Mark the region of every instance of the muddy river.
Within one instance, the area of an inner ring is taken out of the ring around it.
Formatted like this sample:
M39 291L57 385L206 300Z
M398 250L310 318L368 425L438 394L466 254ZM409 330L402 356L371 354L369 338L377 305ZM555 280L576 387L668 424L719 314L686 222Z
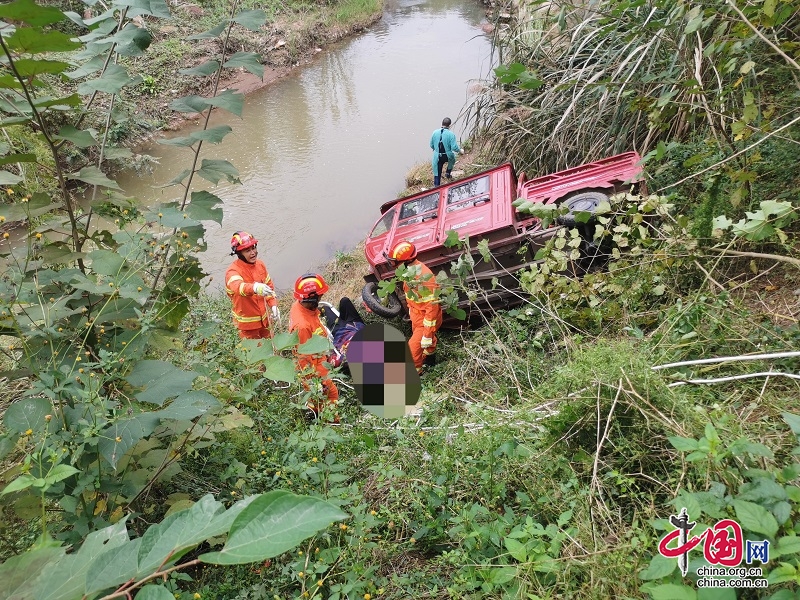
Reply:
M365 237L379 216L379 206L402 191L407 170L420 162L430 162L429 136L446 115L454 119L452 129L461 140L464 120L457 118L471 97L470 89L492 72L490 40L480 29L486 18L478 0L388 0L383 18L364 33L319 52L312 62L272 85L248 95L242 118L217 110L211 126L226 123L235 130L219 146L204 145L203 158L223 158L233 163L240 172L242 185L221 184L211 189L224 200L224 224L207 223L208 250L200 256L204 267L213 277L211 288L221 287L224 272L230 261L229 239L235 230L246 229L260 239L259 250L279 290L290 289L296 277L325 263L339 251L349 251ZM123 175L118 182L127 193L151 202L173 200L180 188L155 189L189 166L189 150L155 144L143 150L160 161L152 176ZM195 189L202 189L206 182L199 180Z

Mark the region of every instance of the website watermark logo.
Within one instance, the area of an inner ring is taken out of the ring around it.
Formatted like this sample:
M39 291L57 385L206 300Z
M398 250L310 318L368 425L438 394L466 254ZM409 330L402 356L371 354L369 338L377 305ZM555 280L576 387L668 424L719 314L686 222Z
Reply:
M698 587L767 588L767 580L762 577L762 567L740 567L743 560L748 566L757 561L763 565L769 561L769 540L756 541L744 540L741 527L737 521L730 519L722 519L698 535L688 536L697 523L691 521L685 506L678 515L671 515L669 520L675 529L661 539L658 546L659 553L666 558L677 558L679 568L683 576L688 575L689 553L702 543L703 556L710 566L703 566L698 569Z

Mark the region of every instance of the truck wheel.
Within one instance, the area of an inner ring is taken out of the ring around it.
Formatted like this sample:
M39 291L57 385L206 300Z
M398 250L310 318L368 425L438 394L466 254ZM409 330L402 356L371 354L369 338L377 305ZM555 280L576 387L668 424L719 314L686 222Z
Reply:
M386 298L387 305L383 304L377 293L377 282L367 282L362 290L362 298L366 306L373 312L379 316L385 318L393 318L399 316L403 309L401 302L394 293L389 294Z
M570 227L573 227L579 224L575 218L575 213L580 212L585 212L594 213L601 202L609 201L609 195L600 191L580 191L562 200L561 204L568 207L570 212L556 219L557 223Z

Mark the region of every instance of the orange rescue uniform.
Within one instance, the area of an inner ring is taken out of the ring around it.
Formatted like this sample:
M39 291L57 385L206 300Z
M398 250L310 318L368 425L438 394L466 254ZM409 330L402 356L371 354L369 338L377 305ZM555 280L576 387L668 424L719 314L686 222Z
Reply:
M264 283L273 289L273 283L264 263L258 259L253 265L238 258L229 267L225 276L225 282L226 292L231 299L233 306L232 310L234 323L238 329L241 338L259 339L272 337L268 315L272 307L277 305L277 301L274 295L266 297L254 294L253 283Z
M442 311L437 292L440 287L436 281L431 270L424 264L417 259L408 264L408 268L419 268L419 273L411 285L404 282L403 286L412 324L412 335L408 343L414 363L418 371L422 368L424 357L435 353L437 344L436 332L442 324ZM423 338L428 338L433 341L429 347L423 349L421 344Z
M318 335L327 339L327 333L321 321L319 311L306 308L299 301L295 301L290 310L290 323L289 328L290 332L297 331L300 345L306 342L314 335ZM335 407L339 396L337 386L327 377L328 371L324 364L327 357L318 355L309 355L297 354L297 368L299 372L304 372L306 379L314 378L314 373L321 378L324 392L329 404ZM307 406L318 414L323 408L319 398ZM303 384L308 389L308 383Z

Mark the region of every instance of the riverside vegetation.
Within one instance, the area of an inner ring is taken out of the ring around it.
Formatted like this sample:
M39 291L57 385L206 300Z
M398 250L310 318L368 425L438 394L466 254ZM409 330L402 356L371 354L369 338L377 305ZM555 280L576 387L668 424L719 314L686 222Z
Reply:
M0 241L5 268L0 287L3 378L0 598L330 598L631 598L678 599L797 598L800 581L800 424L798 366L798 129L800 3L769 0L752 4L603 1L592 6L526 2L498 42L503 60L495 79L465 112L483 163L509 158L526 171L545 172L633 146L644 153L651 196L618 195L598 212L594 236L612 252L607 268L577 278L564 275L583 242L566 227L540 254L541 262L521 275L522 304L490 316L478 330L442 334L439 364L424 381L420 416L388 423L366 415L343 385L342 426L306 425L301 418L304 397L287 350L295 341L281 333L269 347L241 343L229 323L227 298L200 294L203 220L219 220L223 207L213 192L191 192L191 178L237 180L233 164L205 156L205 148L229 132L215 127L170 142L187 146L194 159L176 181L176 200L146 211L120 195L102 167L116 153L109 136L119 92L138 83L126 70L127 57L145 52L149 36L131 19L167 18L165 4L116 0L96 23L24 0L0 5L0 19L16 24L2 35L3 187L0 219L24 228L23 244ZM766 590L698 589L693 580L702 555L691 553L689 577L656 550L682 506L701 530L725 516L739 521L748 539L771 541ZM173 110L207 116L213 106L237 113L241 95L216 91L224 69L242 66L258 75L262 63L254 53L228 51L231 35L261 28L268 15L257 6L234 6L197 39L219 41L219 56L190 70L210 91L171 101ZM447 286L469 297L468 275L489 247L450 235L449 243L475 249L453 264ZM332 296L361 287L353 278L363 260L356 252L331 263ZM74 93L55 95L68 71L81 83ZM557 211L518 202L518 208L551 220ZM90 206L76 203L76 185L89 186ZM101 213L111 229L89 227Z

